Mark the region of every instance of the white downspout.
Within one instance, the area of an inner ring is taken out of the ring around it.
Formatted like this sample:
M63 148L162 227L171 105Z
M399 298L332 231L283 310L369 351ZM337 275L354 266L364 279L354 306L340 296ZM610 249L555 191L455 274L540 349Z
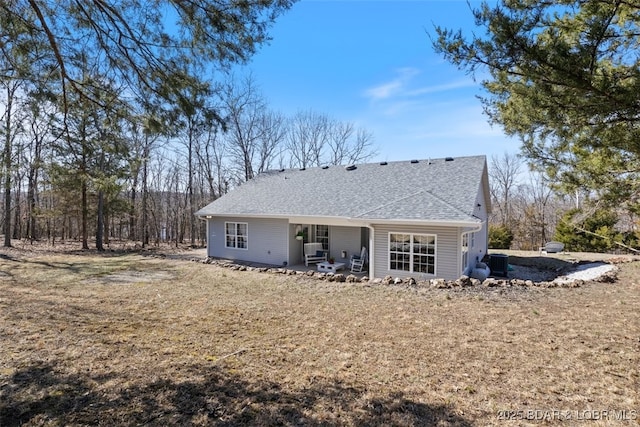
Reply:
M205 219L206 225L206 248L207 258L211 256L210 253L210 226L211 218L207 218Z
M375 264L374 266L375 252L375 230L371 224L367 224L367 228L369 229L369 255L368 253L369 259L369 280L373 280L374 278Z

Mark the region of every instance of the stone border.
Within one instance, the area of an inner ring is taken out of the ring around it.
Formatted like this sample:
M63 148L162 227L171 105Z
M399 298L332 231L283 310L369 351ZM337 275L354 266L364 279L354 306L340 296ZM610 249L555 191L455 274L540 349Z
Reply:
M584 280L560 281L543 281L537 282L532 280L514 279L499 279L491 277L483 281L463 275L456 280L434 279L419 281L413 278L403 278L388 276L371 280L366 276L359 277L352 274L346 275L339 273L330 273L318 272L314 270L300 271L279 267L249 265L231 261L208 257L203 260L192 258L191 261L214 265L238 271L251 271L292 276L302 276L330 282L363 283L386 285L402 285L426 288L443 289L474 287L494 288L499 287L527 287L550 288L577 288L588 282ZM604 283L616 283L618 269L616 268L589 282Z

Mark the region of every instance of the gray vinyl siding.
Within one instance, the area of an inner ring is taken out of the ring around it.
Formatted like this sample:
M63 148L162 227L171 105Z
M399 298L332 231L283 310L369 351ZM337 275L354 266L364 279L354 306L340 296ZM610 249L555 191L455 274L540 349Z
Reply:
M330 256L335 258L337 262L349 262L350 257L353 255L359 255L362 247L361 240L361 227L329 226L329 240ZM342 251L347 251L347 256L345 259L341 258Z
M403 278L412 277L416 279L439 278L450 280L457 279L460 275L460 235L458 227L403 226L387 225L374 225L374 272L373 277L381 278L389 275ZM389 233L422 234L436 235L436 255L435 276L394 270L389 270Z
M254 219L226 217L216 217L209 220L208 255L213 257L226 259L246 261L274 265L281 265L288 260L289 244L288 246L289 225L287 220L275 219ZM239 222L248 224L248 249L225 248L225 222Z

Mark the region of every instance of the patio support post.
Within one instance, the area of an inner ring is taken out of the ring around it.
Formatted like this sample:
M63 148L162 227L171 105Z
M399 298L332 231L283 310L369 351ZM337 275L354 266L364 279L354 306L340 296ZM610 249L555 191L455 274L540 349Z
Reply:
M375 255L374 257L375 251L375 230L372 225L368 224L367 226L369 229L369 249L368 253L369 261L369 280L372 280L374 277L375 267L374 263Z

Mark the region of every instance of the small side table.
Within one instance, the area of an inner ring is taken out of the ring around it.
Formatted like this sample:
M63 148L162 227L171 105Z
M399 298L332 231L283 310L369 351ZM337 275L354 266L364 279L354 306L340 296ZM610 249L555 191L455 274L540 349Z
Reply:
M345 268L345 263L342 263L336 262L332 264L328 262L322 262L317 264L317 270L320 272L327 272L336 273L336 272Z

